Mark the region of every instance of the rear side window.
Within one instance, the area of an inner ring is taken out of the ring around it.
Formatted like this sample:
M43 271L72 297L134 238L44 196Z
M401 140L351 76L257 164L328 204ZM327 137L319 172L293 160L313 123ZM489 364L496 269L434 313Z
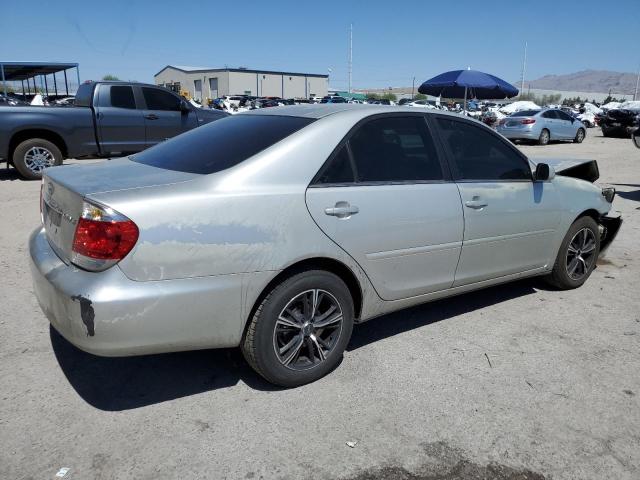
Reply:
M346 145L343 145L330 161L327 167L319 175L314 183L325 184L331 184L352 183L356 180L353 172L348 151Z
M135 162L170 170L200 174L211 174L234 166L276 143L313 122L314 120L300 117L265 115L237 115L224 118L194 129L130 157Z
M443 180L443 172L431 137L428 131L424 118L420 116L408 116L406 117L387 117L370 121L361 126L349 140L359 182L395 182Z
M531 171L527 161L505 143L496 135L480 127L464 122L441 118L437 120L443 139L453 157L457 180L520 180L531 179Z
M110 101L112 107L130 109L135 109L136 107L133 91L132 87L128 86L110 86Z
M143 87L142 90L143 94L148 110L157 110L176 111L180 109L180 99L175 95L169 92L154 88Z

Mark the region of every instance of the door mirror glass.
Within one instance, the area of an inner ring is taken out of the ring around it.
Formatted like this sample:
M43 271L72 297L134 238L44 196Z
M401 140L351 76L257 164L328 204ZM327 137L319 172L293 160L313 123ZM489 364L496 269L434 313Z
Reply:
M640 148L640 128L634 131L632 135L632 139L634 143L637 148Z
M539 163L536 167L535 174L535 181L547 181L553 179L555 176L555 172L552 167L547 164L543 163Z

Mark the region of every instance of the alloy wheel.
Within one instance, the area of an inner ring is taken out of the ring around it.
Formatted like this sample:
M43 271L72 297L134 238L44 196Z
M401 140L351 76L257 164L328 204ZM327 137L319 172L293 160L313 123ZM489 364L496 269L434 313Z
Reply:
M55 159L53 153L47 149L42 147L32 147L24 154L24 162L27 167L30 170L35 173L41 173L45 168L53 166L55 163Z
M342 332L343 316L342 309L338 301L331 293L321 289L311 289L297 295L288 302L279 315L276 321L273 336L273 345L276 356L282 365L293 370L307 370L315 367L324 362L334 349Z
M566 264L567 275L573 280L579 280L589 273L595 259L596 241L595 233L589 228L583 228L576 233L567 247Z

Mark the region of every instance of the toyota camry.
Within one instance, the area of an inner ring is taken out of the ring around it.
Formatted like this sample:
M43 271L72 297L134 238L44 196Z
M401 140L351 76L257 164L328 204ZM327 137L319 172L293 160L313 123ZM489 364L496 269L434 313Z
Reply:
M571 289L583 285L620 227L621 219L608 214L616 191L595 185L599 170L596 161L531 160L503 137L477 121L442 112L399 107L334 104L262 109L216 121L129 157L94 164L54 167L44 171L41 193L42 223L29 238L34 292L53 327L70 342L85 351L104 356L123 356L220 347L240 347L251 366L269 381L282 386L295 386L317 380L337 366L348 343L354 325L399 309L525 277L543 276L558 289Z

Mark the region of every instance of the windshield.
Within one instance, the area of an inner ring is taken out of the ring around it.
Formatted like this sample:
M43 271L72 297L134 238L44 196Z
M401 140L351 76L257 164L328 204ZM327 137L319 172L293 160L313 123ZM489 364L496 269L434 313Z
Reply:
M129 157L132 161L164 169L199 174L210 174L229 168L238 164L312 123L314 119L289 116L263 115L236 115L221 119L195 129Z

